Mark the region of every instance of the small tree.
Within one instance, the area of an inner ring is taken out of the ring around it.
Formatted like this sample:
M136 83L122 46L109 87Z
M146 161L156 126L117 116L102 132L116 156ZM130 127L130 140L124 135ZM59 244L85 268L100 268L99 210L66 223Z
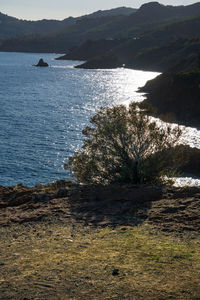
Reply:
M169 181L169 177L177 175L177 168L183 163L183 155L175 146L181 135L181 131L179 127L174 127L166 125L159 126L150 116L150 107L143 105L140 109L136 103L131 103L128 108L123 105L117 106L110 108L108 107L100 109L90 120L92 127L86 127L82 132L86 138L83 143L82 150L74 153L74 156L70 157L65 167L69 169L78 182L90 184L128 183L139 184L161 184Z

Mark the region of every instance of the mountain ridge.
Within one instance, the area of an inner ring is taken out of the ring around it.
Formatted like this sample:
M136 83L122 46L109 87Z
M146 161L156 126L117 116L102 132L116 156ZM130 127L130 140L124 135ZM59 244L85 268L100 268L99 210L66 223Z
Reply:
M35 21L20 19L8 15L0 12L0 27L1 25L0 39L22 35L35 34L47 34L61 29L62 28L75 24L78 21L87 18L91 19L94 18L98 18L106 16L124 15L128 15L135 12L137 9L126 7L113 8L113 9L97 11L93 13L85 15L78 17L72 17L70 16L62 20L50 19L43 19Z
M67 52L71 47L79 45L89 39L96 40L100 39L127 38L138 37L146 31L153 30L154 28L163 24L194 16L200 13L200 3L196 3L188 6L168 6L162 5L157 2L151 2L141 6L140 8L129 15L121 15L103 16L96 18L92 18L87 16L78 18L75 23L71 22L68 26L63 27L58 30L45 35L41 35L25 37L13 38L4 42L2 48L1 46L0 51L12 51L43 52L55 52L60 53Z

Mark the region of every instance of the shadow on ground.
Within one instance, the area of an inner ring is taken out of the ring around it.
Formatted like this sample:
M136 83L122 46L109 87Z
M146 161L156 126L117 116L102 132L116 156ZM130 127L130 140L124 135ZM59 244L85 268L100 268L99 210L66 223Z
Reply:
M13 223L20 223L44 220L52 221L56 219L73 225L79 223L92 226L110 226L114 227L119 225L126 226L136 226L146 221L157 229L167 232L174 232L178 233L187 232L200 232L200 188L196 187L191 188L187 187L183 188L168 187L162 186L145 186L131 185L121 186L117 185L103 186L81 186L68 181L60 181L50 185L42 186L43 185L32 188L21 186L7 187L0 187L0 225L9 225Z
M101 186L91 187L83 187L76 190L69 196L70 210L76 221L81 221L87 225L100 226L107 226L126 225L135 226L144 222L148 215L147 211L151 208L153 200L154 202L162 198L162 188L146 186L141 187L132 185L134 186L109 186L105 187Z

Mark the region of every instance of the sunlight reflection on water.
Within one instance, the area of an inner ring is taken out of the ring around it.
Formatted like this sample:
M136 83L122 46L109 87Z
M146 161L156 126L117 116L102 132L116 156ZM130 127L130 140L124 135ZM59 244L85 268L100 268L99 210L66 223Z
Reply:
M180 127L182 130L182 136L180 139L179 144L183 144L188 145L192 148L195 148L200 149L200 130L199 130L196 128L188 127L184 126L180 126ZM190 175L192 176L187 175L187 176L176 178L174 178L174 186L180 187L183 186L200 186L200 178L195 178L197 177ZM164 122L159 119L152 117L152 120L156 121L158 123L162 126L169 125L173 127L175 127L178 125L174 123L173 124L167 123ZM131 102L126 102L125 104L127 105Z
M133 100L137 101L142 99L142 95L135 92L137 88L144 84L144 80L149 80L156 76L156 73L137 71L124 69L104 70L93 70L73 69L74 65L80 64L80 61L62 61L52 60L57 55L51 54L13 53L0 53L0 102L1 106L0 115L0 166L0 185L14 185L20 183L31 186L40 183L46 183L58 179L64 179L70 175L63 168L63 164L68 156L73 155L74 151L81 148L83 137L81 133L82 129L89 124L90 117L101 107L110 106ZM32 66L42 57L49 64L50 68L36 68Z
M89 124L90 117L101 107L130 103L132 101L140 101L144 99L144 95L136 92L138 88L144 85L146 81L155 78L159 73L130 70L121 68L110 70L93 70L73 69L74 65L80 64L80 61L58 61L53 59L56 55L52 54L14 53L0 53L0 103L1 107L0 114L0 166L0 184L5 186L21 183L31 186L37 183L45 183L60 179L65 179L69 175L63 168L64 160L82 146L82 138L81 130ZM188 133L185 138L199 147L200 143L198 132L193 129L188 129ZM51 67L43 69L32 67L42 57Z

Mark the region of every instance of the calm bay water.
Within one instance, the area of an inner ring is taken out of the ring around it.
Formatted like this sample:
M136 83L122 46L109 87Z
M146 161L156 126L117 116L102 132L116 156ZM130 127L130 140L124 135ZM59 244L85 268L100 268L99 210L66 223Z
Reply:
M82 139L81 131L89 122L89 118L101 107L142 100L142 94L136 93L137 88L144 85L146 81L155 77L157 73L130 70L126 69L104 70L90 70L74 69L73 66L81 62L63 61L53 60L57 55L49 54L1 53L0 53L0 185L7 186L21 183L30 186L40 183L47 183L59 179L64 179L70 175L63 168L63 163L68 156L81 147ZM38 68L31 66L37 63L41 56L49 63L50 68Z
M63 165L67 158L82 146L82 129L89 124L90 117L102 106L110 106L123 103L127 104L133 101L140 101L145 97L141 94L136 92L139 87L144 85L146 81L155 77L159 73L130 70L121 68L112 70L90 70L74 69L73 66L81 63L77 61L55 61L56 54L0 53L0 185L7 186L21 183L30 186L51 182L58 179L65 179L71 175L63 169ZM200 148L200 131L194 128L185 128L184 141L194 147ZM200 185L200 179L182 178L177 181L177 185ZM39 68L33 67L42 56L49 64L51 68Z

